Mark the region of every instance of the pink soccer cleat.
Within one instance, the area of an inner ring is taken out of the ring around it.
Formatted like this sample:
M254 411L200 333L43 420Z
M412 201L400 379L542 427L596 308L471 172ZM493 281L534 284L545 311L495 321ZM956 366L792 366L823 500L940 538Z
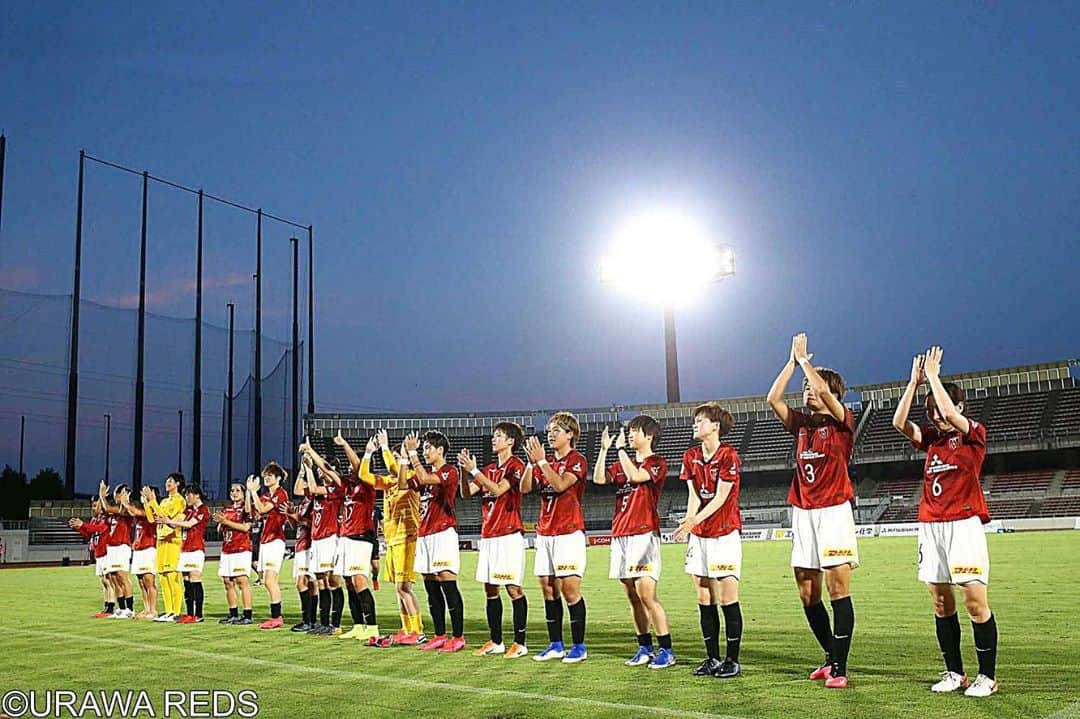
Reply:
M445 634L432 637L428 642L418 647L419 651L433 651L442 649L448 642L448 638Z

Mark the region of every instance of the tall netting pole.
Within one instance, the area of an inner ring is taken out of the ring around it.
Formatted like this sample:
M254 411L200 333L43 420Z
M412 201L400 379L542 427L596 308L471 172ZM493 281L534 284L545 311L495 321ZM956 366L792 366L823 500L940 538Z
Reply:
M315 410L314 389L314 350L313 331L314 293L313 236L313 228L310 224L307 229L308 235L308 337L307 345L308 353L308 397L307 410L308 414L314 414Z
M149 173L144 171L143 176L141 233L140 238L140 270L137 345L137 357L134 416L134 445L132 475L132 485L136 492L142 487L143 440L145 391L145 338L146 302L147 233Z
M299 238L291 237L293 256L292 320L291 375L291 448L290 457L297 458L296 448L299 443L298 435L299 413L299 364L300 360L299 353L298 287L299 277ZM296 477L299 469L294 460L292 464L292 477Z
M224 485L226 492L225 497L228 498L228 489L233 480L233 421L234 399L234 325L235 303L228 303L228 357L226 403L226 476Z
M2 228L3 199L4 193L4 172L6 161L6 136L0 133L0 228Z
M82 245L85 151L80 149L78 179L73 291L71 309L71 325L66 437L65 481L68 496L74 496L76 473L76 441L78 397L79 316L81 297L81 251Z
M196 291L196 304L194 350L193 428L191 483L201 486L201 446L202 424L202 374L201 370L202 354L203 260L203 226L204 192L200 189L198 195Z
M262 370L261 355L262 333L262 222L263 213L260 208L257 213L257 239L255 328L254 365L253 405L254 417L254 461L256 466L244 470L257 472L262 462L262 401L261 390Z

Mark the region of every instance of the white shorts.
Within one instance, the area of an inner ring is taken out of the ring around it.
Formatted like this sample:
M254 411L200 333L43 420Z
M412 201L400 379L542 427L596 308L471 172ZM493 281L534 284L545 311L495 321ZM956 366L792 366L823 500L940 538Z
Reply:
M205 562L205 553L202 549L188 552L181 552L179 563L179 571L183 573L188 573L195 572L200 573L203 571Z
M283 565L286 544L282 538L265 543L259 545L259 555L256 561L258 572L274 571L280 574Z
M336 535L319 539L313 541L310 551L309 569L317 574L331 573L340 575L343 568L338 562L338 547L339 539Z
M131 562L131 572L137 575L152 574L156 575L157 561L157 551L155 546L150 548L133 551Z
M369 541L353 539L342 537L339 542L339 552L342 556L340 563L342 567L342 576L349 577L359 575L371 578L371 558L373 550L373 543Z
M312 578L316 577L310 566L312 554L311 548L295 552L293 559L293 568L292 575L294 580L302 576L306 576Z
M986 539L981 520L977 515L963 520L939 522L920 522L918 533L918 578L921 582L959 585L974 582L988 584L990 565Z
M612 538L609 571L609 579L624 579L648 577L658 581L660 576L661 562L659 537L652 532Z
M218 575L226 578L242 576L248 576L251 568L251 550L247 551L234 553L222 553L220 557L219 564Z
M562 577L571 576L583 576L586 566L586 551L587 541L583 531L578 531L570 534L547 536L538 534L535 541L536 553L534 564L534 576L548 576Z
M107 556L95 557L95 575L101 577L99 576L104 576L107 572Z
M460 566L458 535L455 528L451 527L437 533L418 537L417 544L414 571L421 574L436 574L446 571L455 574L459 574Z
M684 568L686 573L694 576L718 579L733 577L738 581L741 576L741 567L742 553L740 532L736 530L719 537L700 537L690 533Z
M119 571L129 571L131 563L132 551L130 545L116 545L107 547L105 571L108 573L113 573Z
M792 543L791 566L796 568L821 569L848 564L854 569L859 566L859 560L853 512L849 502L829 507L810 509L792 508Z
M493 585L509 585L522 586L525 573L525 541L523 533L517 532L508 535L480 539L479 556L475 577L477 581Z

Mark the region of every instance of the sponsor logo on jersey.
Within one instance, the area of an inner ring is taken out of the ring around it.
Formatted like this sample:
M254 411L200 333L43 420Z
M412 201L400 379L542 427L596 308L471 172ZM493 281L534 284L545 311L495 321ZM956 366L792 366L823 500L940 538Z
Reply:
M937 454L934 454L929 465L927 467L925 472L929 475L934 475L940 473L951 471L959 469L960 468L956 465L942 461Z
M823 556L827 558L834 557L855 557L855 552L853 549L845 548L839 549L825 549L823 552Z
M812 450L808 449L801 452L799 456L801 460L812 460L825 458L827 456L825 454Z

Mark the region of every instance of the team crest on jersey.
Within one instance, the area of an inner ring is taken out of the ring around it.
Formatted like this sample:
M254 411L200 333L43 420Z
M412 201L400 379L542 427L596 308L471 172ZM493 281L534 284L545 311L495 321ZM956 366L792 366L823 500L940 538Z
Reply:
M949 449L956 450L960 446L961 440L960 436L958 435L949 438L948 443Z
M829 426L822 426L817 430L819 435L823 439L827 439L829 436Z

